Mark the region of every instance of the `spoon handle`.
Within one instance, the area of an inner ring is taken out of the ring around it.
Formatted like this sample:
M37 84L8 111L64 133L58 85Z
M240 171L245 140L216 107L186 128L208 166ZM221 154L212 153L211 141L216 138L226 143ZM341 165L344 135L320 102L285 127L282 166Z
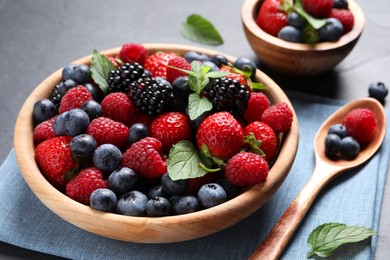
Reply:
M284 213L263 242L250 257L251 260L258 259L278 259L282 252L305 215L319 192L326 184L331 179L328 177L334 174L329 174L329 168L317 166L310 179L298 195L286 210Z

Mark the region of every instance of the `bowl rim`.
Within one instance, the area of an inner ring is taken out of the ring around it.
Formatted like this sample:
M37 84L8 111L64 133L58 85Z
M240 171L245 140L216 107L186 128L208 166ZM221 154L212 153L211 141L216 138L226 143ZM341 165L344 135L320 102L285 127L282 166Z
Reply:
M338 41L334 42L322 42L314 44L310 44L289 42L276 37L269 34L264 31L257 25L255 21L259 7L263 0L244 0L241 10L241 19L243 24L252 34L258 38L271 44L285 49L289 49L297 51L327 51L341 47L348 44L353 41L360 36L363 31L365 23L365 17L364 13L358 4L353 0L348 0L349 5L349 9L352 13L354 17L354 25L353 29L349 32L343 35Z
M284 145L280 149L278 158L273 165L265 182L251 187L244 193L218 206L188 214L163 217L135 217L103 212L77 202L71 199L51 185L41 173L34 159L35 151L33 140L33 129L32 110L35 102L50 95L53 87L60 82L62 67L40 83L30 94L21 108L17 118L14 133L14 146L17 162L22 175L30 188L40 201L53 212L68 222L80 228L105 237L123 241L149 243L166 243L182 241L193 239L214 233L230 226L244 219L258 209L273 195L283 182L292 166L297 152L299 138L298 121L293 107L287 96L275 82L260 70L256 71L256 80L266 85L268 89L266 93L273 103L281 100L289 105L293 113L293 122L290 131L284 134L283 141ZM232 56L219 52L195 46L159 43L145 43L144 45L149 53L160 51L171 51L183 54L187 51L192 50L202 52L209 55L216 54L223 54L231 61L236 60ZM89 64L92 54L72 62L78 64ZM119 53L120 47L99 52L109 56ZM206 212L209 218L216 218L220 220L208 222L208 218L204 217Z

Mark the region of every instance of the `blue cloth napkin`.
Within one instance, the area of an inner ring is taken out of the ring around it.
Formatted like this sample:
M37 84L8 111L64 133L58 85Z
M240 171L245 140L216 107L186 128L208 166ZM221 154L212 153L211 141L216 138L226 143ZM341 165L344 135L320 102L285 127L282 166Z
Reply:
M315 133L324 120L333 112L341 106L343 102L289 93L298 117L300 129L300 141L296 160L286 180L272 199L256 212L240 223L210 236L190 241L170 244L140 244L117 241L98 236L78 228L66 222L54 214L37 199L25 182L20 173L12 150L0 168L0 240L21 247L73 259L246 259L263 240L285 210L311 176L314 165L313 142ZM307 239L311 231L319 225L328 222L337 222L368 227L378 231L380 213L390 154L390 146L384 144L380 150L368 163L337 178L320 193L282 255L282 259L305 259L310 250L307 244ZM358 243L343 246L332 255L332 259L373 259L375 254L376 236L372 238ZM385 143L390 143L390 136L386 135ZM387 120L389 120L390 111L387 111Z

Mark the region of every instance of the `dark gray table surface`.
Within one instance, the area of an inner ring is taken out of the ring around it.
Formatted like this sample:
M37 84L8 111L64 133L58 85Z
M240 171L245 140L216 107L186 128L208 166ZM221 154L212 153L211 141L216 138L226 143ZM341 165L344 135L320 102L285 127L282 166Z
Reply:
M267 69L255 55L248 44L243 31L240 16L241 1L205 0L174 0L168 1L150 0L146 1L124 0L115 1L91 0L70 1L62 0L51 1L47 0L0 0L0 164L13 146L13 133L16 117L24 101L32 90L52 72L80 57L91 54L93 49L102 50L119 46L127 42L150 43L173 43L202 46L238 57L244 56L255 60L260 68L265 72L285 90L295 90L316 95L348 100L368 95L368 86L371 82L379 80L390 86L390 20L388 12L390 8L390 1L386 0L357 1L365 12L366 18L366 27L360 40L350 55L333 70L323 75L309 78L298 78L284 77ZM193 12L208 18L220 32L224 40L224 44L215 48L191 42L180 35L181 23ZM390 180L386 185L378 237L376 259L386 259L390 254L390 191ZM30 251L0 242L0 259L59 259L56 257ZM385 107L390 107L388 101Z

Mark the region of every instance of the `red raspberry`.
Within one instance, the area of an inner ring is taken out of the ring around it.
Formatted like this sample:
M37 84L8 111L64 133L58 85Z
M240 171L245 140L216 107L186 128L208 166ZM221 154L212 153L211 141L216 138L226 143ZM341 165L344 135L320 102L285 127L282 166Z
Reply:
M58 116L56 116L39 124L34 128L34 141L35 145L37 145L42 142L48 139L55 137L56 135L53 128L54 124L55 121Z
M151 73L153 77L161 77L165 79L167 79L167 65L169 61L171 59L179 57L176 53L164 52L158 52L156 53L151 55L147 57L145 62L144 67L147 70Z
M263 182L267 178L269 169L268 164L265 159L261 156L253 153L244 152L240 152L228 160L225 170L225 177L232 183L237 186L243 186L254 185Z
M134 43L127 43L122 46L122 47L119 53L119 58L125 63L132 63L137 62L143 66L147 57L148 53L146 49L143 45Z
M250 134L252 132L257 140L261 140L261 145L259 148L265 153L265 157L266 161L270 162L274 157L277 151L279 144L279 139L277 135L272 128L263 122L258 121L250 123L248 126L247 125L244 129L244 135L246 136Z
M170 66L186 70L191 70L191 65L182 57L177 57L169 60L167 65ZM167 67L167 80L172 84L175 79L182 76L186 76L189 74L170 67Z
M137 112L137 109L132 100L125 94L121 92L116 92L108 94L102 101L101 104L103 111L103 116L109 118L127 125L132 121L134 117Z
M343 34L350 32L353 28L354 24L354 17L352 13L348 10L344 9L334 9L336 8L332 9L329 16L337 19L342 23L343 27Z
M288 131L291 127L293 119L293 114L291 110L288 105L284 102L281 102L266 109L263 113L261 120L262 121L268 125L277 132L284 132Z
M108 188L107 180L103 180L103 173L95 167L90 167L92 168L87 168L79 172L79 174L69 182L66 186L66 195L74 200L86 205L90 205L90 196L93 191L99 188Z
M44 141L37 146L35 152L35 159L42 173L48 180L52 185L60 189L65 188L66 180L65 182L64 176L67 172L75 169L77 165L75 163L72 159L71 154L70 145L71 137L67 136L59 136Z
M227 72L231 73L230 75L226 76L226 78L230 78L234 80L236 80L242 85L247 85L247 83L245 77L241 74L233 72L231 67L227 66L222 66L220 69L221 72Z
M244 118L247 122L261 121L261 117L263 113L269 106L269 101L266 95L260 92L252 92L248 101L246 111L245 109Z
M121 123L105 117L98 117L91 122L87 129L86 133L92 136L96 141L98 145L107 143L112 144L116 146L121 149L125 148L128 143L128 136L129 130L127 126Z
M93 99L91 94L84 86L80 85L67 91L65 95L63 97L60 104L59 108L59 112L60 114L67 111L72 110L70 109L80 108L84 102L88 101Z
M188 117L183 114L179 112L169 112L156 117L150 126L150 136L158 139L162 144L164 150L167 154L173 145L182 140L191 140L192 134L191 126Z
M333 7L333 0L302 0L302 3L305 10L310 14L315 17L320 18L328 18Z
M348 134L356 139L359 143L363 144L369 142L375 130L377 124L376 119L374 114L371 110L364 108L357 108L350 111L346 116L343 123L348 130Z
M256 21L257 25L263 30L269 34L276 36L281 29L282 28L287 25L287 16L285 12L279 8L281 5L281 0L265 0L261 6Z
M162 143L155 138L151 137L146 137L135 143L123 154L122 161L122 166L130 168L138 175L143 178L154 179L159 178L167 172L167 163L163 159L161 155L162 149Z
M243 131L242 127L234 117L228 112L218 112L207 117L200 125L197 132L196 137L196 141L199 149L202 149L202 145L205 144L208 148L211 154L214 156L222 158L229 158L240 151L241 147L243 143Z

